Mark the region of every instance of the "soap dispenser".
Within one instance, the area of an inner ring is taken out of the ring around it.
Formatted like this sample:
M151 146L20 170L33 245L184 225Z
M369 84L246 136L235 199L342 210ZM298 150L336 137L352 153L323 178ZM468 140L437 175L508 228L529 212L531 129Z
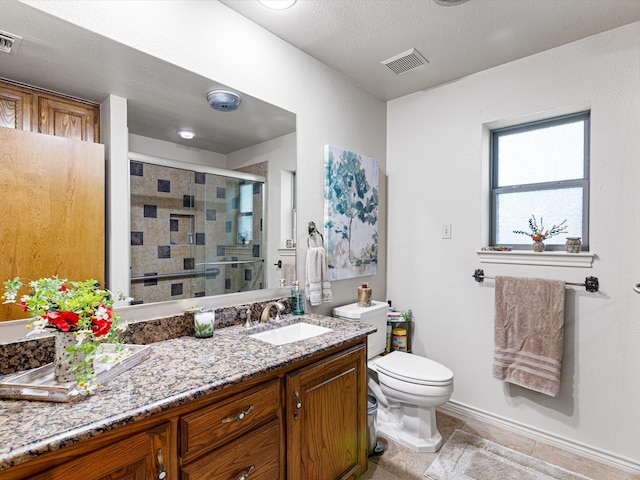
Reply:
M304 290L299 288L299 281L295 281L293 288L291 292L291 309L293 315L304 315L304 305L305 301L304 296Z

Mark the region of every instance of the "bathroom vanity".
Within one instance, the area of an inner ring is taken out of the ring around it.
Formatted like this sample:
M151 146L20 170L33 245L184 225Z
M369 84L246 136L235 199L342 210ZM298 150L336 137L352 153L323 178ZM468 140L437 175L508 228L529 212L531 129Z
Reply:
M88 480L130 478L143 480L154 479L340 479L357 478L367 469L366 338L375 328L361 323L309 314L300 317L284 316L283 324L301 321L329 328L333 331L309 339L275 346L249 336L253 331L266 328L264 324L249 328L240 325L218 329L211 339L183 337L152 344L149 358L103 386L92 396L71 404L0 399L0 477L4 480L25 479L77 479Z

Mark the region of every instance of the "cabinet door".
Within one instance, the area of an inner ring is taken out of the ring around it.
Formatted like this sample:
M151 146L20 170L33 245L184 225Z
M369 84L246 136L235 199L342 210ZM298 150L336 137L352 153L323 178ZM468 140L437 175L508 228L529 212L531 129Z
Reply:
M85 105L62 99L40 96L38 108L39 114L39 132L46 134L84 141L99 143L99 110L89 105Z
M288 478L311 480L334 480L360 477L367 468L366 424L367 420L366 352L366 345L362 344L288 375L286 379L287 456Z
M86 480L162 480L168 477L169 466L167 462L171 461L169 446L170 439L169 430L169 422L160 426L137 434L106 447L97 450L30 478L34 480L67 480L71 479Z
M0 126L10 128L21 130L32 131L32 112L34 97L31 93L25 91L18 88L13 88L6 85L0 84Z

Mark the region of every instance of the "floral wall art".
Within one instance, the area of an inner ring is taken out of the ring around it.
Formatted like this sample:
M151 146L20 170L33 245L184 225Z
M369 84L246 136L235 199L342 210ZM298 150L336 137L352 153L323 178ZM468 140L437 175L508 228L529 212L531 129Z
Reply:
M379 183L378 163L375 159L331 145L324 145L324 201L325 217L324 221L325 237L325 247L330 281L370 275L377 273L378 224L378 205Z

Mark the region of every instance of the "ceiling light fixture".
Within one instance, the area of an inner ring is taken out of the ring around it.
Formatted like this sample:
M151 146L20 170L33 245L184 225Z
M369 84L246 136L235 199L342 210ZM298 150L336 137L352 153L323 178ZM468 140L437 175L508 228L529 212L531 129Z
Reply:
M465 3L470 0L433 0L433 1L436 5L443 6L454 6L459 5Z
M297 0L258 0L259 3L268 8L278 10L283 10L289 8L295 4Z
M183 139L189 140L192 139L196 137L196 133L192 131L188 130L178 130L177 132L179 136Z
M207 101L214 110L225 112L229 112L237 110L240 106L241 100L239 95L233 92L226 90L213 90L207 93Z

